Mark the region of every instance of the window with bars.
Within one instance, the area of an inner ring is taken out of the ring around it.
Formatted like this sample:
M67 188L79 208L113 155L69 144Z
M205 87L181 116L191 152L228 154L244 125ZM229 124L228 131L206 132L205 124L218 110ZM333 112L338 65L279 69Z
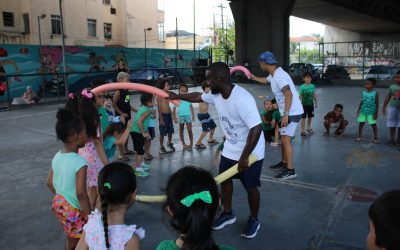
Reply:
M30 28L29 15L30 14L26 13L24 14L23 15L23 20L24 28L24 32L25 34L29 34L30 32Z
M61 19L59 15L51 15L51 22L52 34L61 35Z
M165 39L164 24L165 23L162 22L158 23L158 31L159 41L164 41Z
M88 29L88 36L96 37L96 20L94 19L87 19Z
M10 12L3 12L3 25L6 27L14 27L14 13Z
M112 24L110 23L104 23L104 38L107 39L112 39Z
M111 0L103 0L103 4L108 5L112 4L111 3Z

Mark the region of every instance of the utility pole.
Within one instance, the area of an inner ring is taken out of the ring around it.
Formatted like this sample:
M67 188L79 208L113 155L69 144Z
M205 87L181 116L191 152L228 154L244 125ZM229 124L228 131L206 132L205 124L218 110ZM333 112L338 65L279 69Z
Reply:
M222 3L216 7L220 8L221 14L221 27L223 33L224 31L224 8L227 8L223 6ZM222 34L222 38L224 37Z
M179 34L178 27L178 19L176 16L176 29L175 33L176 37L176 46L175 61L175 66L177 69L178 65L178 57L179 43L179 39L178 34L179 36L178 32Z
M65 94L67 99L68 97L69 87L67 82L68 78L66 72L66 66L65 47L65 41L64 26L63 13L62 4L62 0L59 0L60 19L61 33L62 50L63 60L63 70L64 76Z

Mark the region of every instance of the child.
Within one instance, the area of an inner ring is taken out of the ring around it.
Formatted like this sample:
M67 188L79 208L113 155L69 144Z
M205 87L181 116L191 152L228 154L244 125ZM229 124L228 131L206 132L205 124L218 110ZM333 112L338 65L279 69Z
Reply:
M274 129L274 141L273 143L272 141L270 145L273 147L278 147L280 143L279 138L279 127L278 125L281 121L281 116L279 110L278 105L275 98L270 102L272 102L273 110L275 110L274 114L273 112L272 120L271 124Z
M153 160L153 157L150 152L151 146L151 142L155 137L155 127L156 111L153 106L153 108L150 109L150 116L149 123L148 132L150 136L150 140L146 140L145 145L145 154L144 159L145 161L149 161Z
M141 105L134 119L133 124L131 131L131 137L134 143L134 149L136 153L135 172L137 176L146 177L150 174L147 172L149 169L149 165L144 164L143 160L145 141L150 140L150 136L148 132L148 126L151 113L150 108L153 107L153 95L148 93L143 93L140 98Z
M112 97L108 95L106 95L105 98L104 107L106 112L108 116L108 121L110 125L113 121L114 117L118 117L120 116L115 116L112 104Z
M267 143L273 142L272 141L272 137L275 137L275 129L274 125L276 126L277 122L280 118L280 112L273 108L272 100L266 100L264 103L264 109L261 113L262 123L264 136Z
M159 119L160 125L159 123L160 137L160 154L164 154L168 153L164 146L164 137L168 135L168 143L167 145L173 153L175 150L175 148L172 142L172 136L174 132L173 122L172 120L171 109L169 105L169 101L167 98L163 98L158 96L157 99L157 107L159 115ZM157 87L165 91L169 91L170 87L169 82L167 79L159 79L157 83Z
M199 249L220 250L227 250L232 248L224 246L220 246L216 244L212 236L212 224L220 201L217 186L213 178L209 172L198 168L190 167L184 167L172 175L168 181L166 190L167 200L164 207L170 219L170 224L174 230L176 230L179 236L176 240L166 240L161 242L156 249L160 250Z
M66 107L80 117L84 121L88 137L88 139L84 147L79 150L78 154L87 161L88 170L87 168L87 179L88 191L91 207L94 208L96 203L97 195L97 178L98 174L104 165L109 163L104 149L101 128L100 117L98 112L98 108L95 103L95 98L93 94L85 88L79 95L73 96L71 95L67 102Z
M367 239L367 246L368 250L377 250L381 249L388 250L396 250L400 249L400 218L399 214L400 208L400 190L394 190L383 194L375 200L372 204L369 209L369 233Z
M342 137L348 124L348 121L344 119L343 113L343 105L341 104L336 104L333 111L328 112L325 116L324 119L324 124L326 131L323 135L328 136L330 135L330 128L336 128L335 135L339 136L337 137Z
M126 122L131 119L131 112L137 112L137 111L130 103L130 95L128 90L124 90L120 89L122 90L116 90L114 95L113 98L113 107L115 111L115 115L121 116L121 120L124 124L128 123ZM120 160L129 161L129 159L128 155L130 155L134 153L133 151L129 150L128 149L128 142L127 140L126 144L121 147L119 147L120 155L118 159ZM117 81L120 82L128 83L129 81L130 76L128 73L124 72L119 72L117 76Z
M396 145L395 140L396 127L398 129L397 144L399 147L400 143L400 72L399 70L396 74L395 78L396 84L392 84L389 88L389 90L388 94L385 99L383 107L383 112L385 115L387 106L389 103L389 106L387 118L387 125L390 129L390 138L389 145L393 145L392 146Z
M202 133L199 138L195 145L196 149L205 149L206 147L202 142L203 140L206 136L208 132L210 132L208 141L206 141L210 144L214 144L219 143L213 138L216 126L216 125L214 121L208 112L209 104L205 102L201 102L200 104L199 102L199 108L198 119L202 125ZM204 81L202 84L202 88L204 93L208 93L210 91L210 87L207 82L208 81Z
M70 111L66 109L59 109L57 113L56 134L58 139L64 143L64 147L53 157L52 164L48 177L47 184L49 188L55 196L52 201L52 206L53 212L62 226L67 236L66 245L66 249L71 250L75 248L82 234L83 227L91 210L89 199L86 190L86 182L87 162L77 154L79 148L85 145L87 138L85 124L79 118Z
M125 225L125 216L127 211L135 201L137 184L134 172L130 166L121 162L115 162L105 166L100 173L98 187L100 198L98 207L89 216L88 223L83 227L84 232L76 250L97 249L107 249L122 250L127 249L131 250L136 249L140 249L140 240L145 237L145 231L135 225Z
M104 146L105 152L109 162L112 162L114 159L116 146L124 145L127 140L128 140L129 136L132 126L132 120L129 120L125 129L125 125L120 121L119 117L115 117L113 123L109 125L103 136L104 140L103 144Z
M23 94L23 98L26 103L29 104L34 104L39 102L39 98L33 90L31 86L27 86L26 88L26 92Z
M99 93L94 95L95 99L95 103L98 109L99 115L100 115L101 131L103 133L105 132L109 124L109 117L104 106L105 101L105 97L104 93ZM106 83L105 80L101 79L95 79L92 83L92 89L100 86Z
M194 115L194 111L193 107L191 103L186 101L181 101L179 107L174 106L173 111L173 120L178 123L178 120L176 114L176 109L178 109L179 122L179 136L183 146L183 149L191 150L193 146L193 140L192 123L195 119ZM188 86L185 84L180 84L179 89L179 94L187 94L188 92ZM190 142L189 146L185 142L184 135L184 131L185 123L187 128Z
M302 103L304 111L301 122L301 130L302 128L301 136L306 136L305 123L306 117L307 119L307 132L311 134L313 131L311 128L311 123L314 116L314 107L317 108L317 97L314 84L311 83L312 79L312 77L311 73L307 72L306 72L303 77L304 77L304 82L305 83L300 86L300 99Z
M362 141L363 129L364 125L366 121L372 126L374 135L373 143L378 143L377 130L376 119L377 121L379 106L379 97L378 92L374 91L374 87L376 83L375 79L369 78L366 82L365 86L366 90L362 92L362 99L359 105L357 113L359 125L359 135L356 141Z

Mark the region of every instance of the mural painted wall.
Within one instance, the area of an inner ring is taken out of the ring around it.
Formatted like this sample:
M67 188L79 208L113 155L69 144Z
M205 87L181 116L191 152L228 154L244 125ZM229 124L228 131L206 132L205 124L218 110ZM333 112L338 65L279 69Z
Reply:
M0 83L5 81L4 75L18 75L18 77L12 77L9 91L12 98L21 96L24 92L27 86L32 86L33 90L40 95L44 93L46 97L56 93L58 88L64 89L64 76L55 74L62 72L63 64L62 50L60 46L44 46L42 47L30 45L0 45ZM82 85L88 85L95 77L103 78L110 82L116 79L116 72L103 72L105 71L116 70L125 68L130 72L144 68L144 49L138 48L89 47L77 46L67 46L65 50L66 52L66 69L70 74L67 81L70 89L72 91ZM179 70L180 76L192 76L192 63L193 51L183 50L178 51L165 49L147 49L147 68L189 68L184 70ZM197 52L196 58L206 59L209 56L207 51ZM1 101L7 100L7 92L0 96ZM38 74L53 74L51 75L36 75Z

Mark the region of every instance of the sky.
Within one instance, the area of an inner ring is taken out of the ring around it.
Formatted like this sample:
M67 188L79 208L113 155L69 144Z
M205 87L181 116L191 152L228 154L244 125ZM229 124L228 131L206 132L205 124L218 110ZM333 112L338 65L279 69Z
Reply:
M203 35L211 34L210 29L213 25L213 13L216 21L216 25L221 25L221 9L216 6L222 4L225 8L223 9L224 13L224 23L226 22L226 18L228 18L228 22L232 22L233 18L227 0L196 0L196 33ZM165 20L165 31L175 30L176 18L178 18L178 29L193 32L193 0L164 0ZM295 17L291 17L291 26L290 37L297 37L314 33L324 34L324 25L299 18Z

